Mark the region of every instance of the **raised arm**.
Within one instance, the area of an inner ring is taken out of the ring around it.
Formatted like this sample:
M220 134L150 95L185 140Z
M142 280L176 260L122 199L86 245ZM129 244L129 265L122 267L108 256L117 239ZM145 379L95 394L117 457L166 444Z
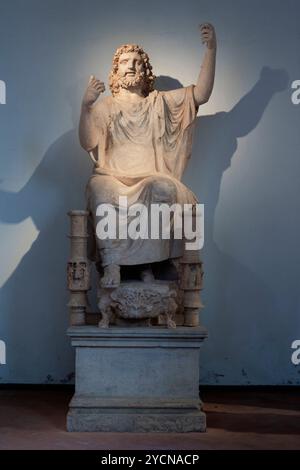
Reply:
M200 26L201 35L202 39L202 43L206 44L206 50L204 58L201 67L197 83L194 89L194 99L198 106L207 102L211 95L213 89L215 73L216 55L217 44L216 40L216 36L214 28L211 24L205 23Z
M97 145L99 136L98 131L95 120L94 105L98 98L101 93L105 91L104 83L98 80L92 75L89 80L88 86L83 97L81 109L81 112L79 128L79 137L81 146L87 151L89 152L94 149Z

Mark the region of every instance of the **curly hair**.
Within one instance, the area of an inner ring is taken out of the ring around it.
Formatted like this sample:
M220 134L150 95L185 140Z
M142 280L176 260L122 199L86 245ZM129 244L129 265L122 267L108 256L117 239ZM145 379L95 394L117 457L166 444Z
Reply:
M119 80L117 76L118 68L118 64L121 54L130 52L134 52L138 53L141 57L144 63L144 72L145 74L143 84L143 89L142 91L145 97L148 96L151 91L153 91L154 87L155 76L152 71L152 66L151 66L148 54L138 45L134 44L127 44L119 47L116 51L113 58L112 69L109 76L109 86L111 91L114 97L118 93L120 86Z

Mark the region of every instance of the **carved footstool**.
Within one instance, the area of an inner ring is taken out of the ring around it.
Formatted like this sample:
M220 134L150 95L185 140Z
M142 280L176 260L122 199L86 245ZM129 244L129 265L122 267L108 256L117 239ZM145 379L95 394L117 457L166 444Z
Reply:
M176 301L178 297L178 291L175 284L167 281L156 281L149 283L134 281L122 282L118 288L110 289L99 288L98 295L98 306L102 316L99 327L103 328L107 328L112 321L116 318L135 321L142 320L146 320L150 325L150 320L160 316L164 316L168 328L176 328L176 323L174 320L178 305Z

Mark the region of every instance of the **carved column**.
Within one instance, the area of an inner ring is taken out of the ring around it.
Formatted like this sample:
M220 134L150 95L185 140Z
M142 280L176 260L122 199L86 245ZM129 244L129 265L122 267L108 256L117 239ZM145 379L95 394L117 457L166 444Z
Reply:
M199 314L200 310L203 306L200 295L203 285L203 270L202 266L203 264L200 259L200 255L199 250L185 250L183 256L180 261L181 267L180 284L180 288L183 292L184 325L187 326L195 327L199 325ZM195 219L196 216L196 209L193 205L192 217ZM192 226L195 227L195 220L193 221Z
M70 237L69 235L70 241L71 253L67 268L68 288L70 292L70 299L68 304L70 315L70 325L73 326L84 325L85 321L86 309L88 304L87 299L87 292L90 288L90 263L87 257L87 240L88 236L87 229L87 218L89 213L86 211L75 210L68 212L71 224Z

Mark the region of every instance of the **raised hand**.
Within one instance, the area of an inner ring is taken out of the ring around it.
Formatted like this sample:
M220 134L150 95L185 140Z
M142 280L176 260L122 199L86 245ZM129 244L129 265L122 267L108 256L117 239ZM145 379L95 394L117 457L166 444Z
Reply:
M200 28L202 43L206 45L208 49L215 49L216 47L216 37L215 30L212 24L208 23L204 23L200 25Z
M92 75L91 74L88 85L83 97L82 104L85 106L92 106L96 101L100 95L102 93L106 90L105 89L104 83L97 79Z

